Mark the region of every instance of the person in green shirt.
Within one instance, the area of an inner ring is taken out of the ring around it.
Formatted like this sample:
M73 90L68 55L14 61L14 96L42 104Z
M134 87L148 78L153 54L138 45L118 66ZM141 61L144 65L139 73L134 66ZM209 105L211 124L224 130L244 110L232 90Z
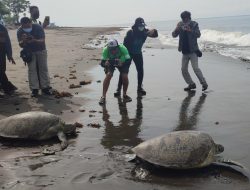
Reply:
M127 49L124 45L120 44L118 44L118 40L113 39L108 42L107 46L103 49L101 65L104 69L106 76L103 83L103 93L101 98L100 99L99 104L102 105L106 103L106 94L108 90L110 83L110 81L116 68L118 69L122 76L123 88L123 98L125 102L130 102L133 100L127 95L128 83L129 85L128 76L129 66L130 56Z

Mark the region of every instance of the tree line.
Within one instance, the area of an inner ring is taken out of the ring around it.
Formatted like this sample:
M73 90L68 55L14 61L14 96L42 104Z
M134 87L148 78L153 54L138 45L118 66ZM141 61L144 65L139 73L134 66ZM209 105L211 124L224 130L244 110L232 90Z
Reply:
M27 0L1 0L0 3L0 17L1 15L4 19L6 23L13 24L19 24L20 15L23 13L23 16L25 16L25 13L29 6L30 6L30 2Z

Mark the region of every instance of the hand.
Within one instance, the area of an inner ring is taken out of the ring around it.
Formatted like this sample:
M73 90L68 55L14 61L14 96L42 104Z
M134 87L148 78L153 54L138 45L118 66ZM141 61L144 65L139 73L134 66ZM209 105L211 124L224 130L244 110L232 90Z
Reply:
M108 61L106 61L105 64L105 66L109 67L110 66L110 62Z
M27 43L32 43L34 39L34 37L30 35L24 34L21 36L22 43L26 44Z
M191 32L192 31L190 26L186 25L188 26L185 26L183 30L186 31Z
M10 62L15 65L16 63L12 57L9 59L9 63Z
M152 37L158 37L158 33L156 29L152 29L147 32L147 36Z
M121 59L115 59L115 60L118 64L117 63L118 67L120 67L124 64L119 60Z
M182 26L182 23L180 21L177 25L175 30L180 31Z
M37 41L33 36L28 36L27 41L27 43L33 43Z

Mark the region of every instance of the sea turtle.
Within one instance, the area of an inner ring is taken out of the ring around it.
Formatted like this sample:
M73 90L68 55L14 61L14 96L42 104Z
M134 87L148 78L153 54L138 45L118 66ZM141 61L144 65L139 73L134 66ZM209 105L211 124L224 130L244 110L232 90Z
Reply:
M45 112L31 111L33 112L27 112L11 116L4 119L0 120L0 137L9 138L27 139L36 140L45 140L57 136L61 142L61 146L62 150L66 148L68 144L65 134L74 134L76 130L75 126L70 124L66 124L56 115Z
M160 166L171 169L175 169L179 170L200 168L208 166L211 164L218 165L224 167L228 167L233 170L238 172L249 178L249 173L248 169L244 167L240 164L234 161L230 160L225 160L215 155L224 152L224 147L219 144L215 144L211 136L204 132L187 130L183 131L171 132L162 136L151 139L144 142L133 148L132 151L134 154L129 156L127 160L132 162L135 158L139 158L139 160L146 161L150 163L155 165Z

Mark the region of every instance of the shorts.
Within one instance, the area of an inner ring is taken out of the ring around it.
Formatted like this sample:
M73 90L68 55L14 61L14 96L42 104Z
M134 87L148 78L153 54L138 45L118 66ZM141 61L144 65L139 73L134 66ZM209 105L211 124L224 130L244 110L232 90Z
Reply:
M114 72L116 68L118 69L120 73L124 74L128 74L129 70L129 69L131 62L128 62L124 63L122 67L116 67L112 65L108 66L107 66L104 68L105 74L109 73L113 75Z

